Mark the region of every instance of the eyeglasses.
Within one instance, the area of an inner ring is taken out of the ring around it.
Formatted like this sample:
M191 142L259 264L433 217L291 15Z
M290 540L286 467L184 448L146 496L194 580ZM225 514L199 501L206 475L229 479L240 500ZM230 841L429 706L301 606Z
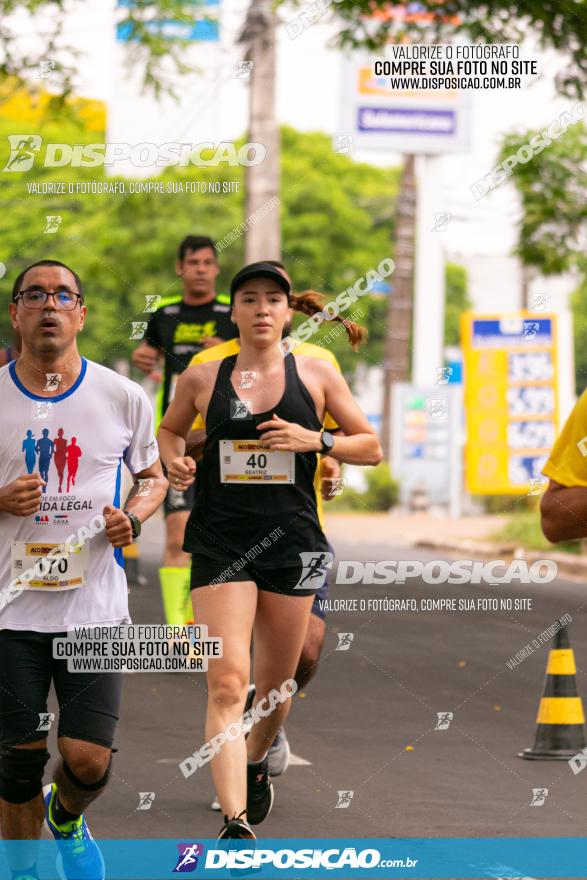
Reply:
M56 308L62 310L73 310L81 298L80 294L73 292L66 288L60 288L52 292L47 291L39 287L31 287L19 292L16 298L21 297L24 306L31 309L40 309L44 307L47 301L49 296L52 296Z

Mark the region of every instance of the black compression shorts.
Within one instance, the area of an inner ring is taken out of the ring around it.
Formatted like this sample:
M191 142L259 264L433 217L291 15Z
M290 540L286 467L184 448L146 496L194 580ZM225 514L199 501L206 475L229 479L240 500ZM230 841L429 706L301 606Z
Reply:
M50 686L53 681L59 706L58 736L78 739L111 748L118 719L123 677L121 673L76 673L67 671L67 660L53 658L53 639L67 633L44 633L3 629L0 632L0 745L7 746L33 742L45 738L47 733L39 730L42 715L47 713L47 702Z
M326 617L326 611L321 603L327 599L329 595L329 588L328 581L325 579L323 586L316 592L310 613L324 621Z

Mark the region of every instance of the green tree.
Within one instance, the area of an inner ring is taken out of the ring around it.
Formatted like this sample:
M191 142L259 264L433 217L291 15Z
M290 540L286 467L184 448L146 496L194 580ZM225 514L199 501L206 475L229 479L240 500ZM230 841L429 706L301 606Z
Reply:
M587 169L585 165L587 158L587 129L580 123L571 126L560 136L527 161L515 164L511 178L520 198L523 211L519 226L517 252L524 264L536 268L545 275L561 273L575 266L587 265L585 254L585 237L587 233ZM533 130L511 132L504 137L498 159L500 163L534 141L542 132Z
M220 290L225 289L244 259L242 167L171 167L152 181L184 191L172 193L129 193L137 181L106 177L103 168L43 168L41 151L37 162L29 172L5 174L0 199L4 219L0 258L8 270L1 283L6 298L14 277L28 264L42 258L56 258L72 265L86 282L90 318L80 341L84 355L109 365L129 355L137 343L129 338L133 323L149 319L144 311L147 295L177 293L174 266L178 242L188 233L203 232L219 242L236 230L236 240L220 251ZM315 289L332 298L388 256L393 230L393 219L376 219L383 206L393 205L398 183L397 170L373 168L332 152L330 137L322 134L303 134L286 127L282 132L282 178L283 258L294 279L296 290ZM313 341L325 337L350 377L357 362L378 363L385 324L383 301L363 296L356 304L364 313L356 319L368 327L371 339L358 355L350 350L342 333L331 341L329 335L340 323L325 323ZM87 143L101 139L74 121L52 121L43 128L44 142ZM95 180L124 183L126 195L76 193L75 185ZM73 186L74 192L30 195L31 184L46 185L60 181ZM207 185L240 184L239 192L191 193L187 185ZM6 134L14 129L10 120L0 120L0 168L8 158ZM57 234L45 234L46 215L62 215L62 224ZM12 331L5 309L0 318L2 345L11 340Z
M55 105L63 106L65 100L75 89L79 53L63 34L68 9L64 0L0 0L0 80L10 84L10 93L25 86L35 90L40 85L37 76L40 62L50 60L54 66L50 77ZM194 17L194 4L179 0L135 0L116 6L116 25L127 30L127 38L122 44L125 48L128 67L141 70L144 89L158 95L163 93L174 95L173 81L177 74L184 74L195 70L185 63L185 51L191 42L179 37L170 38L163 35L156 22L164 20L174 23L191 22ZM35 52L29 40L25 46L16 36L23 33L43 33L43 43ZM203 0L199 4L201 17L206 18Z
M446 346L460 346L460 317L462 313L472 307L467 291L467 277L465 268L448 262L445 269L446 296L445 307L445 335L444 342Z
M518 240L516 251L524 265L534 268L546 276L573 270L585 278L570 301L574 319L576 380L577 389L581 390L587 386L587 259L585 248L587 236L587 131L582 123L568 127L566 132L527 162L515 164L511 179L521 201L522 211L518 229ZM498 161L502 162L538 136L541 132L532 130L509 133L503 140Z
M390 254L394 226L393 205L398 192L399 169L379 169L364 163L353 162L348 157L333 152L330 138L322 134L301 134L287 127L282 130L282 175L283 209L282 214L283 260L291 271L298 291L312 289L335 296ZM346 337L339 323L325 325L321 335L329 339L328 345L338 357L345 372L351 378L358 359L374 366L381 363L386 325L386 302L379 297L362 297L352 309L356 322L367 326L369 339L358 358L349 348Z
M587 278L585 278L571 297L571 308L573 316L574 336L575 371L576 389L579 394L587 387Z
M568 66L556 79L562 93L581 97L587 80L587 5L581 0L567 0L563 5L555 0L466 0L418 0L418 14L403 17L391 14L395 11L389 0L337 0L330 8L342 24L337 39L341 45L354 48L363 47L373 51L380 49L391 40L415 43L445 43L462 36L475 43L520 43L531 35L542 49L556 49L568 57ZM297 6L307 7L307 0L294 0ZM286 1L279 0L281 6Z

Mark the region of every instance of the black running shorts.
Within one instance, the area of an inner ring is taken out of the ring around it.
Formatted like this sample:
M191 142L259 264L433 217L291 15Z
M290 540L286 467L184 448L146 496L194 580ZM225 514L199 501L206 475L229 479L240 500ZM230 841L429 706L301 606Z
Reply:
M47 713L47 698L53 681L59 706L58 736L78 739L111 748L118 719L123 677L121 673L77 673L67 671L67 660L53 658L53 639L67 633L44 633L3 629L0 632L0 746L12 746L37 741L48 735L38 728L42 723L41 716Z
M207 556L203 554L192 554L190 589L192 590L206 586L230 582L254 581L258 589L283 595L303 597L313 595L322 587L326 579L326 571L310 570L300 562L295 564L274 569L260 568L252 562L244 561L228 554L224 558Z

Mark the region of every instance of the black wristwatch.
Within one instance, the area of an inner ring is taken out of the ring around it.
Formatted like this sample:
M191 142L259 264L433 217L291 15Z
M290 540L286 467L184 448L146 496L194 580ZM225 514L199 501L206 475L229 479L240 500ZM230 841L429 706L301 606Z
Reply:
M142 525L138 517L134 514L126 510L124 510L125 515L128 517L131 523L132 533L133 540L137 538L140 534Z
M320 436L322 444L321 454L326 455L330 454L333 448L334 444L334 438L332 434L326 431L322 431Z

